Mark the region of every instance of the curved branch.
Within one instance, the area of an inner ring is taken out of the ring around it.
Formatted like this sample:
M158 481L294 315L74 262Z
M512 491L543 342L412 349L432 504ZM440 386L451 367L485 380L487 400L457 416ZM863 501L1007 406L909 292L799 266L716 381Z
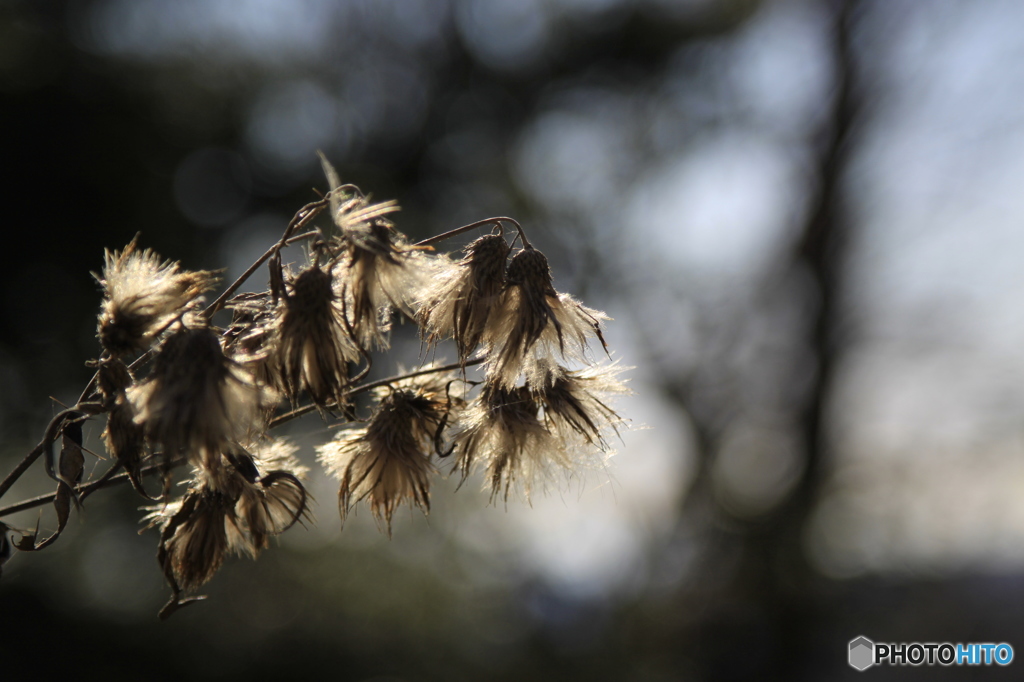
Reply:
M499 225L503 222L508 222L516 227L519 236L522 240L525 248L529 249L533 248L526 236L525 232L519 222L512 218L508 217L493 217L466 225L427 239L418 242L413 246L420 247L428 246L458 235L470 230L490 224L495 224Z
M360 394L369 390L395 382L428 374L459 369L484 363L483 357L463 363L457 363L415 371L378 380L352 388L343 393L347 397ZM294 419L309 413L317 409L316 405L310 404L295 409L271 420L267 429L272 429Z
M77 406L63 410L53 417L44 431L44 436L41 442L31 451L26 456L8 475L0 484L0 499L38 458L48 451L55 441L64 421L73 414L78 414L84 410ZM52 462L47 461L47 470L52 474L53 469Z
M125 473L113 475L120 467L120 463L115 465L97 480L76 486L75 491L81 501L95 491L99 489L118 485L130 480L129 475ZM23 501L0 509L0 517L8 516L23 511L51 503L56 499L57 493L51 493L31 498ZM139 470L141 476L164 471L168 468L174 468L187 462L186 458L179 458L167 464L161 463L152 464Z
M259 258L222 293L205 311L208 317L221 310L231 296L253 275L260 266L286 246L295 241L318 233L314 232L293 237L294 232L306 226L328 205L329 199L325 198L308 204L297 212L286 228L280 240Z

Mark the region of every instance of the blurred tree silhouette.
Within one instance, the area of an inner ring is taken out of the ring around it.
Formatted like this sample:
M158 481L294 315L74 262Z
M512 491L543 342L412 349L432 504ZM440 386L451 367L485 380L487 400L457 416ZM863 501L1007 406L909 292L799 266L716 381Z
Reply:
M807 352L775 379L803 389L788 405L777 405L801 455L791 482L771 507L753 517L737 514L715 494L713 466L742 397L733 397L710 409L701 388L709 383L743 383L744 377L736 376L728 354L736 351L734 343L718 349L719 361L697 367L694 373L666 383L666 389L692 416L697 440L698 464L680 522L705 539L708 571L715 572L718 561L737 562L730 580L695 598L704 605L702 620L694 625L689 638L708 660L713 678L801 679L807 664L801 653L827 643L818 641L836 586L825 585L806 557L803 536L823 487L830 447L826 413L829 393L843 344L841 297L844 237L849 224L844 207L843 181L864 95L857 82L857 60L851 37L857 2L829 2L830 92L816 130L808 131L807 140L813 156L814 179L806 197L805 220L790 254L767 273L757 305L769 308L780 306L779 298L798 297L803 319L795 320L792 341ZM745 657L736 657L736 642L748 648ZM712 575L695 584L715 584Z

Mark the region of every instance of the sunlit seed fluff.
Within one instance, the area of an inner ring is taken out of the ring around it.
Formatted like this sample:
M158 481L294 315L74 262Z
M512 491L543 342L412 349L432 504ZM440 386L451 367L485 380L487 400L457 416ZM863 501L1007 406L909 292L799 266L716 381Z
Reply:
M271 438L267 437L247 448L254 460L262 477L273 471L287 471L302 481L309 475L309 468L303 465L296 455L299 449L297 445L284 438Z
M331 215L341 234L332 240L330 248L337 253L336 262L340 267L338 289L353 336L359 347L368 350L373 346L386 349L392 309L396 309L413 319L416 305L429 278L430 265L427 258L416 247L411 247L385 216L399 210L397 203L392 201L373 204L356 190L346 194L332 165L321 155L322 164L331 186Z
M158 558L175 592L195 589L211 579L228 553L255 557L269 545L269 537L280 533L306 516L308 496L299 479L306 472L293 457L295 447L282 441L272 441L253 448L254 455L237 446L226 451L213 467L196 467L190 489L182 499L155 510L143 520L162 529Z
M428 384L420 383L418 387L396 388L382 396L368 427L341 431L334 440L317 447L319 459L329 472L340 480L339 505L343 523L354 503L369 499L372 514L385 526L390 537L392 516L399 506L406 501L418 507L426 514L429 510L429 477L434 470L429 460L439 440L439 431L443 426L451 403L441 382L436 379Z
M259 551L269 546L269 538L283 532L296 523L308 517L308 495L301 481L308 471L295 457L297 446L280 439L268 439L249 449L255 475L243 489L235 508L241 531L247 539L245 550L255 557Z
M456 468L461 470L463 482L480 461L486 466L486 480L490 488L492 502L500 496L507 501L512 491L520 485L527 500L537 477L547 476L552 464L570 468L572 463L562 445L544 426L539 419L539 406L525 387L508 390L493 384L486 384L477 399L465 410L454 432L453 438L456 456Z
M203 487L193 487L182 499L149 514L144 520L163 529L157 555L166 577L176 594L183 590L190 591L197 589L210 580L222 564L229 548L229 527L234 527L234 500L225 493Z
M228 304L233 314L231 323L224 335L226 353L235 358L252 373L258 385L272 388L276 391L283 391L284 387L275 361L271 356L273 330L279 308L273 303L271 291L256 293L244 293L233 298Z
M358 225L344 234L341 256L338 261L338 288L355 340L364 349L375 347L382 349L388 346L387 336L393 311L398 311L412 319L432 270L431 262L423 253L414 249L387 221L378 218L372 222Z
M232 443L246 440L261 426L259 417L265 394L254 382L251 374L238 363L224 355L217 335L209 327L177 330L165 340L155 360L151 375L142 383L128 390L128 395L137 412L135 422L144 425L150 442L161 444L167 457L184 452L193 463L200 463L203 458L215 458L221 450Z
M482 339L489 318L499 300L505 281L505 270L509 247L504 238L498 235L486 235L475 240L466 247L466 256L460 261L442 270L425 292L419 312L419 320L428 343L434 343L445 338L454 338L460 361L465 362Z
M161 261L160 257L149 249L138 251L133 240L120 252L106 251L104 271L98 279L104 290L104 299L98 321L98 336L104 349L114 356L145 350L164 327L198 300L200 295L214 287L218 280L214 273L205 271L181 272L177 262Z
M334 289L334 276L329 272L314 266L305 270L289 282L288 290L281 301L273 329L273 351L276 367L286 394L295 402L304 389L314 402L321 406L333 401L340 404L343 400L342 392L348 382L348 363L359 361L361 355L348 334L346 320Z
M608 403L614 395L630 394L629 390L617 376L626 369L614 363L609 365L588 367L578 371L571 371L557 365L545 367L542 380L536 384L530 385L530 389L543 408L543 421L549 430L567 443L577 442L579 446L592 446L606 452L611 452L606 437L609 433L617 434L624 421Z
M488 349L487 373L490 381L509 389L515 386L522 373L536 378L539 364L557 364L557 357L567 360L583 360L589 338L597 337L604 347L601 323L609 318L602 312L585 307L570 296L555 291L547 259L539 250L528 248L516 253L509 265L499 307L490 317L484 336Z

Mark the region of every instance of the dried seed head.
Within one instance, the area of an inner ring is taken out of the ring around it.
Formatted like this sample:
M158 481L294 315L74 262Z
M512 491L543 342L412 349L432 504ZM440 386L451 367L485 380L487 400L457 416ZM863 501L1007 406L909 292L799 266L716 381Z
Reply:
M333 441L318 447L318 452L323 465L342 482L339 491L339 506L343 524L352 506L357 502L369 497L372 513L379 522L385 524L390 537L392 516L400 504L407 500L427 513L429 509L429 476L432 470L428 460L419 449L408 432L395 434L388 439L379 429L372 433L367 429L353 429L342 433Z
M317 448L319 459L329 472L340 480L339 505L343 523L352 505L369 497L371 511L379 523L384 524L390 537L392 516L399 505L406 501L418 507L425 513L429 512L429 476L433 470L429 456L439 441L439 431L443 428L450 402L439 380L410 383L405 388L395 388L382 397L375 413L367 427L341 431L334 440Z
M524 387L509 390L488 382L477 398L464 412L453 437L456 448L456 468L461 469L463 481L469 476L477 461L485 461L492 502L501 494L506 501L516 484L522 484L524 493L528 499L535 478L546 474L551 464L558 464L570 469L572 463L562 445L544 426L539 419L539 406L528 389Z
M342 198L331 216L341 232L341 239L364 250L370 251L385 259L393 259L391 240L388 236L388 231L393 229L393 225L385 216L399 211L400 207L395 200L375 203L371 203L370 199L357 191Z
M466 247L466 257L441 271L426 291L419 312L419 320L424 329L427 343L435 343L443 338L454 337L460 361L465 362L482 339L490 314L498 302L505 282L505 269L509 248L503 237L496 235L487 235L477 239Z
M610 319L602 312L587 308L567 294L560 294L555 291L546 257L537 249L528 248L520 251L510 262L499 308L490 317L484 337L489 352L488 379L507 389L515 386L521 374L525 372L528 378L538 379L539 365L556 364L556 355L567 360L583 360L589 338L597 337L604 347L601 322Z
M354 338L361 348L368 349L372 346L383 349L388 347L387 335L393 310L397 310L410 318L415 316L416 303L429 279L431 264L421 252L412 249L403 236L386 223L378 222L366 226L365 232L347 235L343 254L339 260L338 289Z
M236 505L235 511L240 522L240 530L247 541L243 548L254 557L259 551L268 547L270 537L281 533L308 516L308 495L301 481L307 471L294 457L297 447L285 441L279 439L263 441L251 451L257 478L244 487Z
M259 386L265 387L269 397L269 392L284 392L283 381L273 354L274 327L276 323L279 307L273 299L270 291L256 293L244 293L233 298L227 305L233 312L231 323L223 337L225 352L250 372Z
M381 405L388 403L398 416L409 420L411 433L424 452L439 451L443 428L453 420L464 406L464 384L453 372L431 372L405 378L374 390L374 394ZM436 364L432 363L423 367L424 371L433 370Z
M367 350L372 346L386 348L392 308L412 318L415 304L429 278L429 264L423 253L409 245L404 237L385 216L400 209L395 201L372 204L368 198L356 192L346 195L341 192L334 169L322 158L325 170L332 185L331 202L332 218L340 230L340 236L331 240L330 250L337 252L336 263L340 268L338 279L338 292L354 339L360 348Z
M249 538L248 551L255 558L258 552L269 547L269 538L280 534L296 523L309 518L308 509L308 495L302 483L291 473L284 471L272 471L260 479L258 487L247 488L245 493L239 500L236 511L242 523L242 528Z
M344 400L342 392L348 382L348 363L359 361L360 353L347 333L347 324L334 290L334 278L330 272L314 266L305 270L290 282L290 292L286 292L281 302L274 328L273 344L275 361L285 392L294 403L304 389L315 403L323 407L332 400L340 405Z
M578 371L571 371L556 365L544 367L543 379L539 384L530 386L537 400L543 407L543 419L549 430L568 443L575 441L581 446L594 446L603 451L610 453L610 448L604 436L609 432L618 433L618 428L625 422L608 404L611 396L630 393L629 389L616 376L626 369L614 363L606 366L594 366Z
M280 533L308 516L307 502L308 496L300 480L308 471L294 458L297 447L283 440L266 439L248 450L238 445L226 450L213 466L196 467L194 479L200 489L219 493L235 503L232 512L226 516L227 523L228 547L237 554L248 554L254 558L269 545L269 537Z
M176 595L182 590L194 590L209 580L219 568L228 552L255 557L269 545L269 537L280 533L306 516L307 493L298 478L306 471L293 458L295 447L280 441L271 441L254 448L255 456L236 446L226 451L214 467L196 467L190 490L182 499L154 510L143 520L161 527L162 533L158 557ZM266 465L277 467L268 472Z
M152 373L144 382L129 389L128 395L137 413L134 421L145 426L150 441L162 444L166 457L184 451L193 463L199 463L204 458L213 459L233 443L246 440L259 428L259 417L266 395L254 382L252 376L238 363L224 355L217 335L207 327L178 330L165 340L155 360Z
M420 252L408 245L405 239L384 216L400 210L395 201L374 204L356 190L346 194L335 170L321 153L322 166L331 186L330 202L333 221L341 231L340 237L331 240L330 249L339 253L336 264L342 267L338 279L338 291L353 338L361 349L369 350L371 346L386 348L392 307L411 317L415 316L413 307L428 278L427 262Z
M97 277L104 290L104 299L99 317L98 335L103 348L114 357L145 350L163 328L197 302L201 294L213 288L218 281L214 272L179 272L179 263L163 260L149 249L138 252L134 240L120 252L106 251L103 277Z
M176 595L182 590L192 591L209 581L221 566L228 550L228 533L229 517L233 517L234 500L224 493L200 487L190 489L184 498L148 515L144 520L162 528L158 559Z

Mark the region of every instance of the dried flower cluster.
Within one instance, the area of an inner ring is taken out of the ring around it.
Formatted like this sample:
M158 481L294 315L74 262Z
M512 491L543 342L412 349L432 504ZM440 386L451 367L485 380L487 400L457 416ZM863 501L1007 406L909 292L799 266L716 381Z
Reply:
M203 293L212 289L217 284L217 277L211 271L179 272L179 264L162 260L149 249L138 251L135 239L120 252L106 253L103 277L98 279L104 290L105 296L98 324L98 337L103 348L112 358L148 349L155 337L171 322L187 313Z
M555 475L601 464L622 421L607 400L626 391L617 364L592 365L588 345L595 338L605 347L601 325L609 318L554 289L548 262L511 218L490 219L414 245L388 219L399 209L394 202L374 203L353 187L341 185L333 168L324 160L331 193L298 213L275 248L253 266L268 263L268 290L232 296L241 279L204 311L203 295L218 283L214 272L189 272L132 242L120 252L108 252L99 280L104 294L98 319L99 356L96 379L79 404L54 418L44 443L62 438L80 450L81 421L105 412L104 445L116 464L104 480L121 468L138 492L157 503L145 519L161 531L157 558L174 593L162 616L195 599L182 597L207 583L230 554L256 557L276 535L308 517L308 497L294 447L268 434L274 426L315 408L325 419L348 424L317 449L319 461L340 483L338 501L342 521L362 501L390 536L394 514L403 504L429 512L431 483L436 474L456 473L463 482L480 468L493 501L520 488L525 495ZM391 323L397 315L416 323L427 346L453 339L458 362L450 366L428 365L389 380L359 384L370 369L374 352L388 348ZM493 230L469 243L457 260L436 253L428 244L484 226ZM62 486L58 501L67 508L81 470L53 473ZM191 467L185 494L171 496L172 470L182 463ZM305 254L290 268L282 264L282 249L298 240L306 240ZM315 233L294 234L329 206L330 220ZM164 472L162 493L147 493L143 477L151 471ZM353 396L372 389L373 407L361 420ZM226 329L214 325L211 315L225 305L233 315ZM37 544L33 536L16 546L39 549L57 536ZM469 380L468 368L482 364L481 381ZM509 242L502 223L513 223L518 234Z
M403 501L408 501L425 512L429 511L429 493L430 477L434 470L431 460L433 454L442 455L440 444L443 429L452 412L462 406L462 399L452 394L451 385L457 381L444 372L402 380L376 391L377 407L367 427L339 431L336 439L317 448L321 462L329 472L340 479L339 504L343 522L354 502L369 498L372 514L385 523L390 536L392 515Z
M162 529L158 558L175 596L166 608L167 615L182 604L178 596L184 590L194 590L212 578L228 553L255 557L269 545L269 538L282 532L307 515L307 494L299 479L306 471L294 458L295 447L283 441L266 441L247 451L239 446L222 454L217 466L204 465L195 467L190 488L182 498L153 509L145 520Z

